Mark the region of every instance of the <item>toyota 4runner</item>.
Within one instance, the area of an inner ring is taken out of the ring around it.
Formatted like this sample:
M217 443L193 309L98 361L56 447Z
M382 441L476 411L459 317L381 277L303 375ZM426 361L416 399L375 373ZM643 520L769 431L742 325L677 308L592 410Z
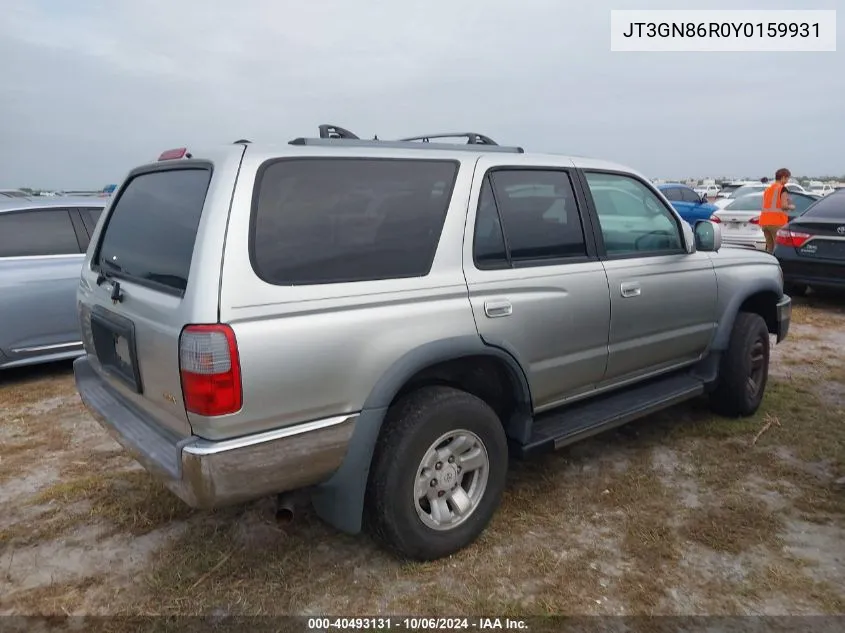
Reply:
M791 306L776 258L754 250L721 246L720 226L704 221L690 228L646 178L631 169L599 160L527 153L477 134L439 136L466 137L467 143L444 142L437 135L392 141L364 140L339 127L325 125L317 138L298 138L276 148L240 141L207 153L167 150L158 161L133 169L119 187L92 234L78 290L78 308L86 353L73 364L78 390L88 409L140 463L192 507L211 508L291 491L307 491L317 514L340 530L358 533L365 517L384 544L410 559L434 559L469 545L485 528L501 500L510 456L524 457L563 446L703 394L720 415L747 416L758 410L767 381L771 334L780 342L788 333Z

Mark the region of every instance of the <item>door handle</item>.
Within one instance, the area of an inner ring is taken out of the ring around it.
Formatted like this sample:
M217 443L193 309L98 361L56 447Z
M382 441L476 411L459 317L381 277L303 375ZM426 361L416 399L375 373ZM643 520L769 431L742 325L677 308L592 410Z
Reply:
M636 297L641 295L641 288L638 282L634 282L621 283L621 295L626 298Z
M507 300L492 300L485 302L484 307L485 315L490 318L505 317L511 315L513 310L512 304Z

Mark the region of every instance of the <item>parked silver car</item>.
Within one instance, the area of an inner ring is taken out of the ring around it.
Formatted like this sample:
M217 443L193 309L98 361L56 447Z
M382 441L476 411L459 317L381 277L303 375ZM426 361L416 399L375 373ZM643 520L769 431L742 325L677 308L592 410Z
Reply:
M527 153L470 133L466 143L362 140L344 130L323 126L320 138L299 138L278 147L239 142L206 152L168 151L158 161L130 171L93 235L78 293L86 355L74 361L77 389L89 410L141 463L191 506L215 507L306 487L319 515L339 529L356 533L366 519L385 544L407 557L432 560L467 546L483 531L503 496L510 455L526 457L563 446L705 393L716 411L733 417L756 412L766 388L771 335L786 337L791 307L775 257L743 248L720 248L720 226L704 220L693 229L640 173L602 160Z
M83 352L76 303L76 296L83 259L92 233L104 206L104 200L72 198L44 198L35 200L0 198L0 324L0 368L5 368L73 358Z

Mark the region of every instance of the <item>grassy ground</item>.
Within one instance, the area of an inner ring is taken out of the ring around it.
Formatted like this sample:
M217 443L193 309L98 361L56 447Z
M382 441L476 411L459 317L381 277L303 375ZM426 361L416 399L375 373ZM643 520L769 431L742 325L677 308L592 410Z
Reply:
M101 431L78 404L68 367L30 370L0 385L0 613L217 614L367 614L384 613L510 615L545 614L652 614L845 613L845 494L831 483L845 472L845 364L840 358L845 329L845 309L814 300L797 306L791 337L775 350L769 387L762 409L750 419L728 420L712 416L702 401L684 405L535 461L513 463L504 501L492 524L475 545L444 561L410 565L383 552L365 535L353 537L337 533L306 511L291 526L276 522L271 499L219 512L196 512L185 507L133 463Z

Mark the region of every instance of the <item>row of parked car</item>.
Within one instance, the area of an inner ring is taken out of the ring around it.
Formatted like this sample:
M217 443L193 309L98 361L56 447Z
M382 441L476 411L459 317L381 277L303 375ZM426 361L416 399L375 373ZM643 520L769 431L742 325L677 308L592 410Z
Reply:
M694 188L695 193L710 199L717 199L733 197L735 193L738 189L745 189L750 186L758 186L762 183L758 181L736 181L719 186L714 183L699 186ZM811 195L821 197L832 193L837 190L833 185L819 181L811 181L806 188L795 181L787 184L787 188L792 192Z

